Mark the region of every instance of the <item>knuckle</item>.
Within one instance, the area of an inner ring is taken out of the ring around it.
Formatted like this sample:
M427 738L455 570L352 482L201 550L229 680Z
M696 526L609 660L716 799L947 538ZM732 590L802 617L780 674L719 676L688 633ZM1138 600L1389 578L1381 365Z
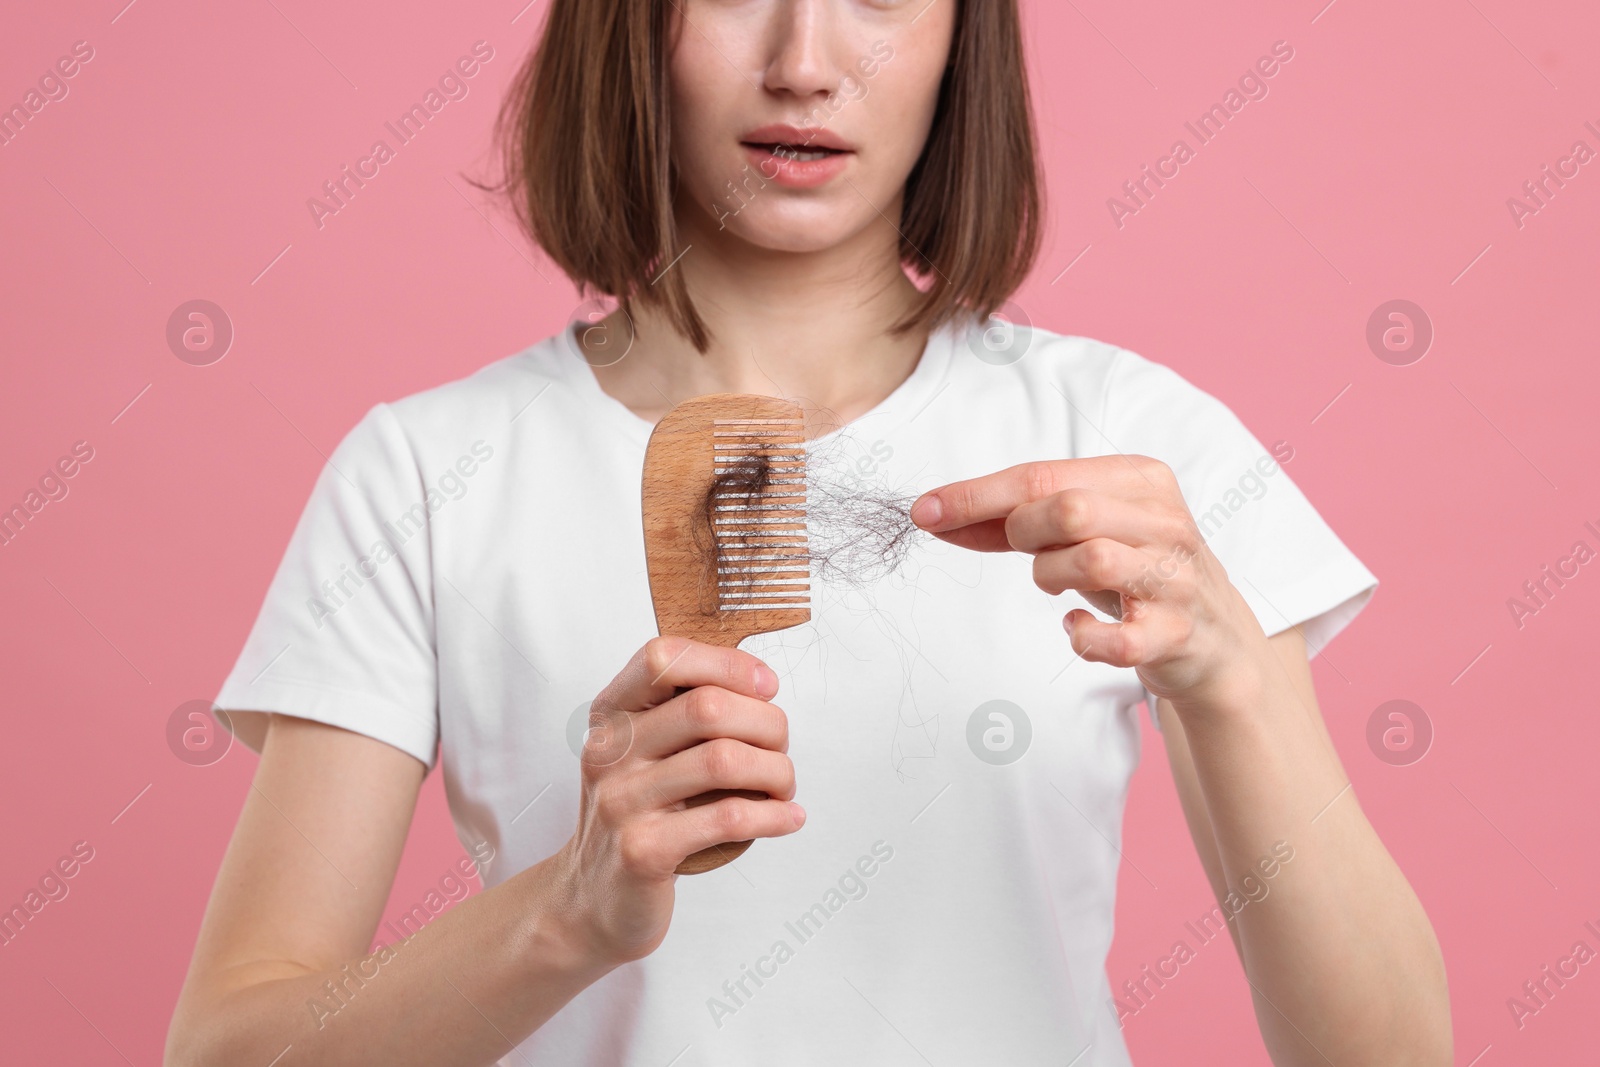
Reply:
M1167 542L1177 549L1186 557L1191 556L1198 550L1198 532L1193 522L1187 513L1174 512L1169 516L1164 530Z
M633 749L633 725L629 713L618 708L603 708L598 701L591 708L588 725L579 758L586 768L598 772L618 762Z
M731 803L723 802L716 805L712 820L716 832L726 840L742 840L752 835L754 815L747 803Z
M699 729L708 731L716 729L724 720L726 703L721 690L711 686L703 686L695 689L688 695L686 712L691 724Z
M1165 478L1171 478L1171 470L1165 462L1150 456L1139 454L1129 457L1140 474L1154 482L1160 482Z
M687 646L687 639L675 637L658 636L648 640L643 649L643 661L650 678L655 679L665 672Z
M1055 495L1053 499L1054 518L1062 529L1068 531L1077 531L1086 527L1091 516L1092 503L1087 492L1078 488L1069 488Z
M654 860L654 844L650 835L633 828L621 832L617 839L617 854L619 862L625 871L635 874L642 874L651 870Z
M709 779L715 782L731 780L741 769L743 762L742 745L738 742L725 738L717 738L701 744L703 767Z
M622 823L625 812L625 806L617 790L601 785L595 790L593 802L595 813L603 824L616 825Z
M1081 567L1086 577L1094 582L1106 582L1112 579L1115 566L1115 554L1108 543L1099 540L1087 542L1082 546Z

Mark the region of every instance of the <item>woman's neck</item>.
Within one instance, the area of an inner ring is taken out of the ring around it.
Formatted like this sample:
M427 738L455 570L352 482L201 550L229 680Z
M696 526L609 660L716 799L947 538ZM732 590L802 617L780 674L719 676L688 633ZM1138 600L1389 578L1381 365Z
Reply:
M683 212L682 256L668 269L681 272L696 308L712 334L711 347L703 354L673 329L661 309L638 302L634 308L635 340L626 359L593 369L602 389L651 422L686 398L710 393L733 392L781 396L803 405L814 436L849 422L875 407L912 373L926 345L927 331L919 328L895 337L888 329L911 308L920 294L899 266L899 233L884 219L841 244L819 252L782 252L758 248L703 220L700 211Z

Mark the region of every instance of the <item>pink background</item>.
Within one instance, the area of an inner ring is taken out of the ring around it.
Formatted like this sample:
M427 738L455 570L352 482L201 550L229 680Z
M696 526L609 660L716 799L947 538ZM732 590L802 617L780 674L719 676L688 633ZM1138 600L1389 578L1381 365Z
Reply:
M1037 324L1116 342L1175 368L1231 405L1262 440L1293 444L1292 477L1383 583L1375 601L1315 667L1325 712L1362 804L1429 910L1449 964L1459 1064L1572 1063L1592 1055L1600 966L1588 966L1519 1031L1505 1002L1600 920L1600 859L1592 846L1600 739L1590 688L1600 563L1589 564L1519 630L1506 601L1600 522L1593 402L1600 162L1591 163L1520 229L1505 202L1600 123L1600 10L1581 3L1224 0L1206 5L1030 0L1026 14L1051 205L1047 253L1016 301ZM0 40L0 104L10 105L80 39L95 55L0 155L5 388L0 398L0 506L9 509L74 442L88 440L95 457L0 555L6 718L0 773L5 848L0 903L8 910L76 840L90 841L96 856L0 955L8 1062L156 1063L205 900L256 760L240 746L205 768L174 759L164 732L174 707L213 694L235 658L324 456L367 408L461 375L558 330L578 303L571 288L461 176L481 174L493 110L548 4L315 4L104 0L14 11ZM1156 736L1149 733L1126 824L1125 853L1157 887L1125 869L1110 976L1115 986L1157 959L1209 903ZM1125 1030L1137 1063L1265 1063L1238 962L1222 941L1202 950ZM319 231L305 203L480 38L496 50L469 88ZM1279 39L1296 50L1269 88L1119 230L1105 204ZM391 914L419 900L460 854L433 774L391 902ZM196 297L219 303L237 330L231 351L211 367L180 363L165 343L168 315ZM1364 340L1372 310L1398 297L1421 304L1437 329L1431 351L1409 367L1381 363ZM1367 718L1386 700L1417 702L1436 730L1431 752L1409 767L1382 763L1366 744Z

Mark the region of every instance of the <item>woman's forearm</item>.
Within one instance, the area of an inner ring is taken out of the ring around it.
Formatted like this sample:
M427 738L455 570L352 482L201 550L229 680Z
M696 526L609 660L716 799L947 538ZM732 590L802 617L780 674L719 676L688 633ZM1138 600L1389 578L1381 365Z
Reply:
M1269 647L1249 669L1240 669L1235 691L1209 707L1173 703L1182 723L1230 892L1222 910L1233 918L1263 1037L1279 1065L1449 1064L1452 1049L1445 973L1437 940L1416 896L1363 814L1322 728L1309 682L1297 683Z
M444 913L407 940L358 958L391 885L423 770L419 761L378 740L301 718L270 719L257 780L222 866L169 1034L165 1063L185 1067L275 1064L291 1046L293 1064L482 1065L500 1059L611 969L654 953L667 934L676 898L677 870L686 857L711 845L792 834L805 824L788 756L788 716L771 701L780 687L776 672L747 651L675 637L649 639L590 704L590 727L581 750L575 831L554 855ZM347 856L354 881L334 867L323 850ZM686 802L715 789L732 794L702 805Z
M165 1060L170 1067L274 1062L292 1045L294 1064L386 1064L391 1065L492 1064L611 968L583 948L560 853L461 903L407 939L333 969L314 972L291 962L265 960L194 978L210 986L200 995L184 998Z

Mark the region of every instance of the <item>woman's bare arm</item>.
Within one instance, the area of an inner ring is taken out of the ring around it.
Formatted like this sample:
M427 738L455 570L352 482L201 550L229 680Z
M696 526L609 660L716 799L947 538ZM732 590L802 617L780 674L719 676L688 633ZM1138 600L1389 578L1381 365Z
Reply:
M983 551L1017 551L1032 554L1034 583L1052 595L1072 588L1113 621L1076 606L1063 617L1073 649L1082 659L1135 669L1144 688L1154 694L1185 813L1209 880L1233 917L1230 926L1254 995L1257 1018L1272 1061L1283 1066L1334 1063L1344 1067L1449 1064L1452 1053L1449 1001L1439 944L1418 899L1359 808L1320 715L1302 634L1295 628L1270 638L1198 528L1175 472L1164 461L1132 453L1021 464L924 493L911 510L916 523L945 541Z
M592 704L609 728L591 732L582 763L578 824L573 835L554 855L444 913L404 942L367 954L408 832L424 768L415 758L365 735L292 717L270 716L257 773L220 871L168 1035L167 1067L273 1063L292 1046L294 1064L485 1065L502 1057L603 974L658 947L671 919L678 863L710 844L790 834L801 826L784 712L768 702L778 689L777 677L750 653L674 638L655 638L642 647ZM771 799L731 796L691 808L684 801L715 789L758 791Z
M1275 1064L1430 1065L1450 1063L1452 1050L1449 1002L1439 944L1418 899L1356 802L1319 710L1302 635L1293 628L1268 639L1273 654L1260 686L1235 707L1213 708L1187 725L1169 700L1158 700L1161 726L1189 828L1246 972L1261 1032Z
M559 937L560 924L548 921L556 904L546 864L529 870L441 915L384 958L366 953L389 893L425 769L417 759L373 738L310 721L273 715L254 781L220 870L170 1030L165 1061L170 1066L270 1063L292 1045L294 1063L491 1063L607 969L583 962Z

